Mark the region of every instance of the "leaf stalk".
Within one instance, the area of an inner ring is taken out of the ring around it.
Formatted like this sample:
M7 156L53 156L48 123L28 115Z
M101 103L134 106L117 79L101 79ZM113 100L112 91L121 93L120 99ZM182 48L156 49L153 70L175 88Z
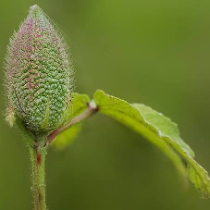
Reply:
M47 136L46 146L49 146L56 136L64 131L73 125L74 125L89 117L94 114L98 112L99 108L95 103L96 102L92 101L87 104L88 107L86 111L75 117L70 120L70 122L63 126L57 129L51 133Z

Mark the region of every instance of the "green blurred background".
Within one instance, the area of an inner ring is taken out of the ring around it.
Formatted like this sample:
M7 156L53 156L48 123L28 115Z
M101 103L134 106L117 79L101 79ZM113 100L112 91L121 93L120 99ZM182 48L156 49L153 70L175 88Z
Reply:
M132 102L144 103L148 105L170 117L179 124L183 139L194 149L197 161L210 172L210 139L209 135L210 103L209 91L210 87L210 0L178 0L174 1L166 0L66 0L20 0L16 1L8 0L0 0L0 62L3 67L6 47L10 37L18 27L21 21L26 17L29 6L33 4L39 4L64 32L74 58L74 62L76 73L76 90L81 93L93 94L96 89L100 88L111 94ZM187 186L168 159L157 149L145 140L128 129L106 117L98 115L88 120L76 141L68 148L62 152L58 152L52 149L48 152L46 172L47 176L47 202L50 210L66 209L77 210L154 210L203 210L210 209L210 200L201 200L192 185ZM30 168L27 151L18 131L7 126L3 118L5 106L4 101L5 94L1 84L0 91L0 132L0 210L27 210L32 209L30 187ZM2 66L0 73L1 83L5 80Z

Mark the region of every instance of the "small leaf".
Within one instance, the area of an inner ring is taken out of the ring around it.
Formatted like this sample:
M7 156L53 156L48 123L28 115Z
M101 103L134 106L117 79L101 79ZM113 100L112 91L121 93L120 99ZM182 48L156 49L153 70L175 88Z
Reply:
M53 140L52 145L54 148L59 149L59 150L64 149L72 143L73 141L77 136L81 129L81 124L77 124L73 126L61 133Z
M94 96L94 100L99 108L99 112L109 116L113 118L134 130L139 133L159 148L168 156L176 167L183 175L188 176L191 181L195 186L201 193L203 197L210 197L210 180L207 173L193 158L194 154L190 147L181 139L177 125L168 118L146 106L141 104L130 104L125 101L113 96L107 94L100 90L97 90Z
M70 104L64 115L64 124L66 124L68 122L74 117L78 115L84 111L86 108L87 110L87 105L90 101L90 100L89 96L85 94L73 93L72 96L73 100Z
M65 123L69 122L72 118L78 115L84 111L86 108L87 110L87 105L90 100L88 96L84 94L73 93L73 98L74 98L71 106L67 111L65 115ZM81 129L81 123L74 125L69 128L63 132L58 135L53 141L52 146L53 146L58 149L63 149L65 148L72 143L72 141L76 138L78 134Z
M74 100L73 101L73 109L72 107L73 117L74 117L78 115L83 112L83 111L87 109L87 106L90 101L90 99L88 95L84 94L74 93L73 96Z

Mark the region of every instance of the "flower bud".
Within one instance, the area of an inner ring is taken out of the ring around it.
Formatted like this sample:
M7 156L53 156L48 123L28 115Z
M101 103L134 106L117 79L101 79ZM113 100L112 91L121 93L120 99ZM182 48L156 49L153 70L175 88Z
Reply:
M8 100L8 110L14 112L14 115L22 121L31 132L38 133L48 132L57 128L63 124L64 120L64 116L67 109L71 104L71 97L73 89L73 74L72 65L68 58L68 53L63 39L54 26L39 6L35 5L30 8L30 9L27 17L20 27L17 33L14 34L10 41L8 48L6 59L6 85ZM10 112L8 116L14 116ZM9 119L12 117L6 117Z

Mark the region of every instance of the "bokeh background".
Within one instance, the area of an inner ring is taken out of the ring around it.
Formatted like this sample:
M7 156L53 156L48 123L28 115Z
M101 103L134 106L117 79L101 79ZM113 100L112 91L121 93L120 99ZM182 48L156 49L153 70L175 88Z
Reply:
M2 85L4 80L3 66L5 53L9 38L18 27L20 22L26 17L28 8L33 4L39 4L64 32L73 56L76 73L76 91L92 95L96 89L102 89L111 94L132 102L144 103L172 118L179 126L183 138L195 151L197 161L210 172L210 99L209 95L210 85L210 0L204 0L128 0L20 0L16 1L8 0L0 0L0 80ZM141 137L119 124L106 117L98 115L93 117L86 122L82 131L75 142L66 150L59 152L52 149L48 152L46 172L47 176L47 202L50 210L137 210L141 209L148 210L205 210L210 209L210 200L202 200L192 185L186 186L183 180L168 159L157 149ZM4 121L4 101L5 93L0 85L0 209L11 210L27 210L32 209L30 188L30 168L27 151L18 131L8 127Z

